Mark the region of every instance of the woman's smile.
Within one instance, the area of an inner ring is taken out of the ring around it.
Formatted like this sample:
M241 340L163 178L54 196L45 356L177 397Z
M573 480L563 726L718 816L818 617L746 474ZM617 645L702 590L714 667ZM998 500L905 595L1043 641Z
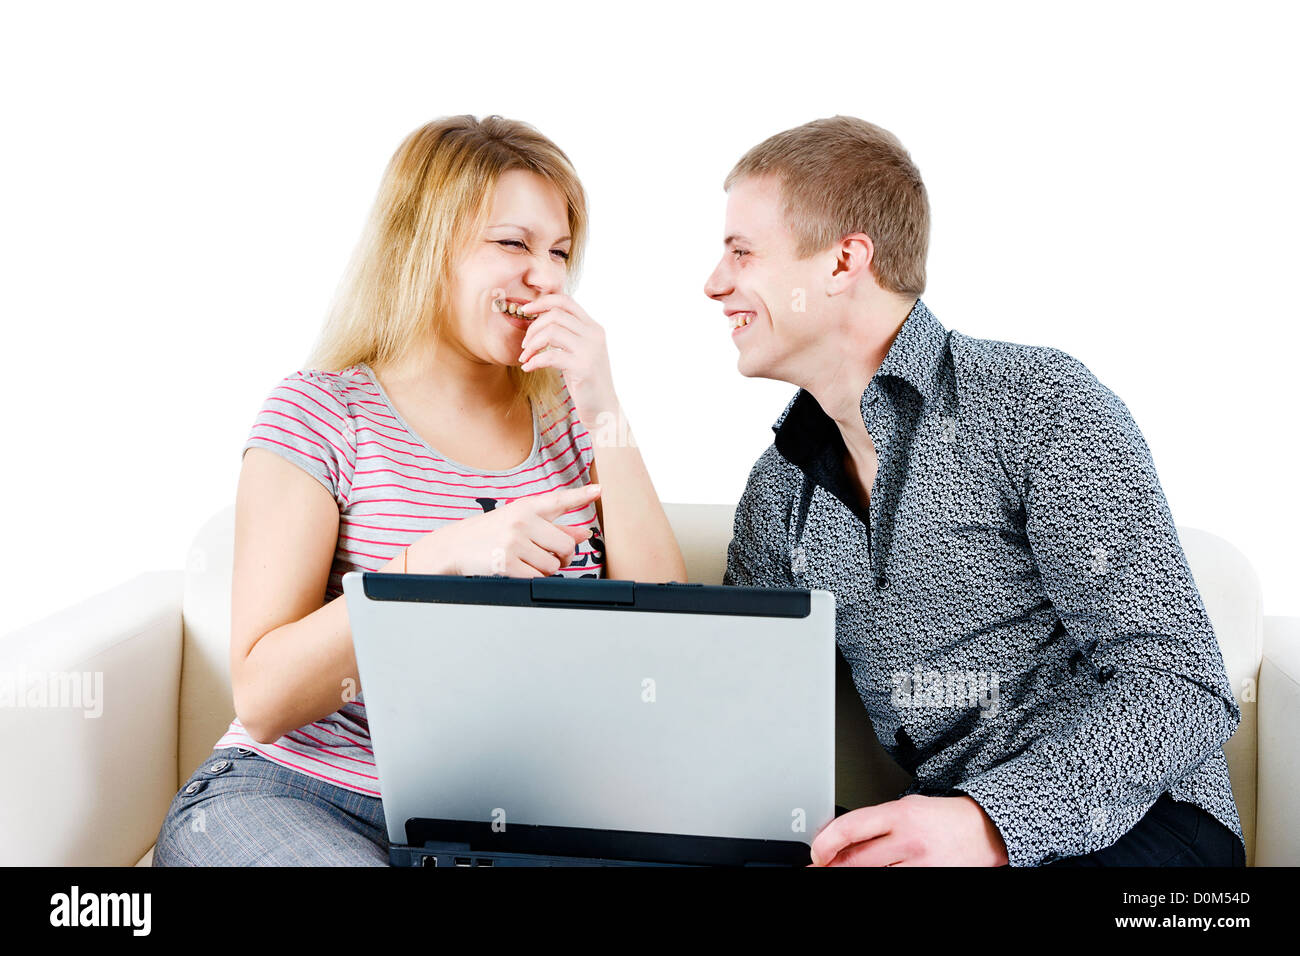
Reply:
M512 299L497 299L492 302L492 310L500 314L504 320L517 329L526 330L536 317L515 313L518 306L527 304L526 300Z

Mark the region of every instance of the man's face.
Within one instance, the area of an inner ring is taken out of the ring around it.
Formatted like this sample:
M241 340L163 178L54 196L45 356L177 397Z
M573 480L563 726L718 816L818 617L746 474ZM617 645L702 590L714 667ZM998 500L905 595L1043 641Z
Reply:
M824 285L832 264L830 251L801 260L795 258L796 241L784 221L779 182L775 177L747 177L736 182L729 191L725 221L723 256L704 286L705 293L724 307L732 340L738 350L738 369L742 375L794 382L803 381L803 367L810 364L817 344L830 330L826 326Z

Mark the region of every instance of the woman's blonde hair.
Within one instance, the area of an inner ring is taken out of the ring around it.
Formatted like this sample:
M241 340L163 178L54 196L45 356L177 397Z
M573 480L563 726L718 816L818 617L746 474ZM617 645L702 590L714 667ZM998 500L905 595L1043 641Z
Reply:
M450 289L455 262L468 240L483 227L498 178L507 170L522 169L536 173L555 186L567 205L570 242L566 284L571 286L578 273L588 226L586 194L568 157L553 142L526 123L492 115L480 120L469 114L436 119L408 135L391 158L363 232L306 367L337 372L362 361L373 367L396 362L430 330L440 338L447 327ZM506 371L515 386L517 399L527 398L546 408L559 396L560 376L553 368L525 372L513 365Z

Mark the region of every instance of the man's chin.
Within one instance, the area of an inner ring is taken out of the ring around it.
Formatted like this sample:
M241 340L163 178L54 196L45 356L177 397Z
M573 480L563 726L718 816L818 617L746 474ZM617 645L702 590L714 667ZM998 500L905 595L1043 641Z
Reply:
M737 371L744 377L780 380L776 374L760 362L747 360L743 353L737 359Z

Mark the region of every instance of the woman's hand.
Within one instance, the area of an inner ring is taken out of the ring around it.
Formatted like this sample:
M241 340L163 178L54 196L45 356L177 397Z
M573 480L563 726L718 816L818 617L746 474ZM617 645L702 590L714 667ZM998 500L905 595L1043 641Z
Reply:
M406 573L458 575L502 575L527 578L553 575L573 558L577 544L589 538L592 530L586 527L574 528L560 520L564 514L584 508L600 495L599 484L589 484L579 488L560 489L518 499L484 514L451 522L419 538L408 548Z
M545 367L559 368L580 420L591 430L597 426L597 418L602 412L617 413L618 404L609 363L604 330L568 295L555 293L544 295L520 308L521 313L536 316L525 333L520 360L524 371Z
M596 505L605 545L604 577L650 581L687 580L681 551L624 416L612 381L604 330L567 295L556 293L542 296L520 308L526 314L537 315L523 335L522 368L526 371L543 367L559 368L578 417L590 432L594 457L589 468L592 480L605 484L609 490Z

